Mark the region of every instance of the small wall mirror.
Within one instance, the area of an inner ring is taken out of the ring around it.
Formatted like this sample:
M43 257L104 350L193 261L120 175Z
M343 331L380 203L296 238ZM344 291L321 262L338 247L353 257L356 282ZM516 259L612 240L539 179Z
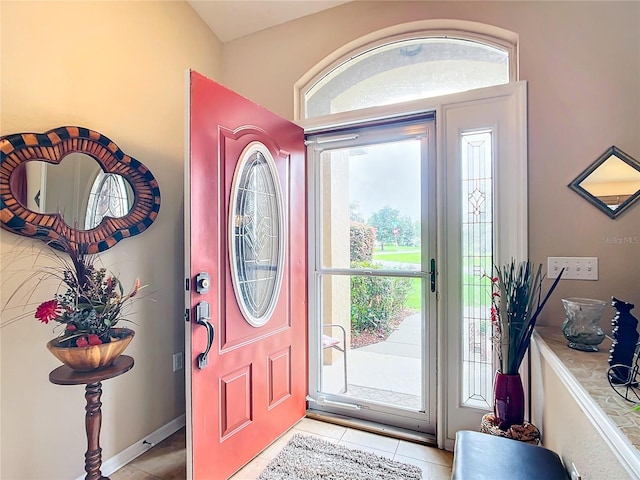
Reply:
M83 244L90 254L105 250L120 240L140 233L150 226L156 218L160 207L160 194L157 182L149 170L140 162L121 151L109 138L83 127L61 127L41 134L29 133L15 134L0 138L0 150L2 154L0 165L0 209L2 228L21 235L40 238L50 243L53 247L60 248L58 239L63 238L72 245Z
M568 186L610 217L615 218L628 208L640 198L640 163L614 146L606 151L588 168L575 179Z

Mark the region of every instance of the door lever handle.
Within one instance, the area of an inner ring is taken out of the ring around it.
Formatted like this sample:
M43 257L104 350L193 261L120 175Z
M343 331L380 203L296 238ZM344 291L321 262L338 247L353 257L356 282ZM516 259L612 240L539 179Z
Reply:
M213 325L208 321L210 318L210 312L209 303L205 301L196 304L196 322L200 325L204 326L207 330L207 343L205 351L199 354L197 358L198 362L198 369L204 369L207 365L209 352L212 346L215 334Z

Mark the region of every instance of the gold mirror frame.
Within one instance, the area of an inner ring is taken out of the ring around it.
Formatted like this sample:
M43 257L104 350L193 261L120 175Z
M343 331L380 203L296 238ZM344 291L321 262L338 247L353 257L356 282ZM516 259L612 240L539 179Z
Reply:
M0 219L2 228L17 234L43 240L55 248L62 249L63 243L69 243L73 246L83 245L88 254L106 250L121 240L138 234L145 230L156 220L160 206L160 192L157 181L145 165L124 153L117 145L104 135L86 128L74 126L64 126L42 133L21 133L0 137ZM134 193L133 205L126 216L118 218L104 217L98 226L90 230L79 230L67 224L59 213L53 214L36 212L29 209L18 200L16 181L11 178L17 167L28 161L41 161L58 165L65 156L74 152L83 153L93 158L105 173L114 173L122 176L130 183Z
M613 145L608 149L591 165L567 186L573 190L611 218L615 219L636 202L640 197L640 187L634 192L627 192L615 194L603 195L596 195L585 187L587 178L593 174L597 174L599 169L609 160L619 160L631 168L637 171L639 180L636 181L640 182L640 163ZM618 196L619 200L613 203L608 200Z

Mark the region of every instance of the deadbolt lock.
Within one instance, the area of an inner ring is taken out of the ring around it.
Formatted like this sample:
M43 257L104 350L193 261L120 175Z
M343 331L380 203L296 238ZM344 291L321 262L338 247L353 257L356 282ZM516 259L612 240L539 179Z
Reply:
M207 293L210 288L211 282L209 274L205 272L201 272L196 277L196 289L197 293L202 294Z

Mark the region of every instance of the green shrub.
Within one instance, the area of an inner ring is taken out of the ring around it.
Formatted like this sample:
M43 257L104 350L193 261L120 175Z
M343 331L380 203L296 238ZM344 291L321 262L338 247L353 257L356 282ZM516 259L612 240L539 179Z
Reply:
M360 262L371 261L375 242L375 231L373 227L363 223L351 222L350 227L350 258L352 262Z
M354 275L351 279L351 317L352 325L355 331L388 329L390 320L398 316L405 306L411 286L411 278L402 278ZM380 265L370 262L352 262L352 268L379 269Z

